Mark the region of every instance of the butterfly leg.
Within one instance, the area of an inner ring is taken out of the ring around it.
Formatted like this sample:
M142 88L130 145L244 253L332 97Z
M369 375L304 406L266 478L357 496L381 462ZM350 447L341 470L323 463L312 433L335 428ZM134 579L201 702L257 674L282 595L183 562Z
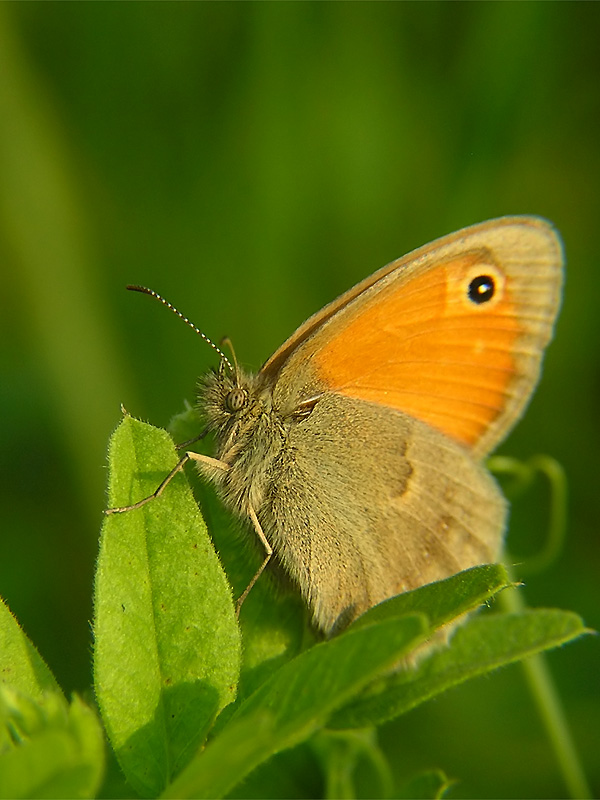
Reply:
M178 463L164 479L153 493L131 505L106 509L104 513L108 515L127 512L137 509L160 496L171 481L184 467L190 460L196 461L218 470L227 471L230 467L227 463L189 450L182 457ZM265 535L254 509L251 506L248 510L248 514L258 537L265 550L265 557L259 568L236 603L236 615L239 616L240 609L244 601L269 562L273 552L272 548Z
M264 532L254 509L250 505L248 513L259 539L265 550L265 558L257 571L254 575L246 588L236 602L236 616L239 616L240 610L243 603L251 590L266 567L272 556L273 550Z
M229 465L219 460L190 451L185 453L178 463L164 479L153 493L147 497L131 505L106 509L104 512L107 515L118 513L122 513L134 510L159 497L170 482L183 468L187 462L191 460L200 461L220 470L225 471L229 470Z

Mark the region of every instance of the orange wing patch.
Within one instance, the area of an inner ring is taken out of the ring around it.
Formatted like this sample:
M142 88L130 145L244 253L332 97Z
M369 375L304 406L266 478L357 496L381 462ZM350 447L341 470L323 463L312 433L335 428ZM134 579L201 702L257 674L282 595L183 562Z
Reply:
M433 267L404 281L396 281L364 302L357 314L314 355L319 376L332 390L344 395L392 407L430 424L460 442L472 447L505 408L514 382L518 341L523 332L516 307L501 270L480 252L463 255ZM493 297L478 303L468 297L473 279L483 275L493 280Z

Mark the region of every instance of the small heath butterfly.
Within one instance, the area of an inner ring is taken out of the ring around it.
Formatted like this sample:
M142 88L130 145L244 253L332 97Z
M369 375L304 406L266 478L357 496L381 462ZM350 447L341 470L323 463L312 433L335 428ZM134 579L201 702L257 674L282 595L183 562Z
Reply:
M379 601L499 557L507 511L500 489L482 461L507 434L524 410L538 380L544 349L550 340L561 297L563 254L559 237L550 224L539 218L522 216L488 221L445 236L380 269L311 317L269 358L256 375L233 365L219 349L220 367L200 380L198 408L217 443L214 458L189 451L151 497L111 513L131 510L158 496L187 461L194 460L202 476L216 484L226 505L250 521L265 550L264 563L238 602L238 607L270 559L275 558L298 586L320 631L331 635ZM128 287L151 294L173 308L152 291L139 287Z

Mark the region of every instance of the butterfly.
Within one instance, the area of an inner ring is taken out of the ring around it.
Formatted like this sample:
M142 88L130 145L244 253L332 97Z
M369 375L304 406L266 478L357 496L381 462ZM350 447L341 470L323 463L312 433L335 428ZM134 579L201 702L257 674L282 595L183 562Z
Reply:
M518 421L538 382L544 350L550 341L561 300L564 250L553 226L539 217L517 216L490 220L445 236L383 267L306 320L255 374L243 370L220 350L220 367L201 378L197 408L216 440L213 457L189 451L151 497L110 512L132 511L160 494L184 464L193 459L203 477L215 484L225 504L251 523L265 551L263 564L238 602L238 607L270 560L278 562L301 592L317 628L330 636L372 606L392 596L447 577L469 567L499 560L507 514L507 502L483 461ZM155 296L171 308L158 294L142 287L129 287Z

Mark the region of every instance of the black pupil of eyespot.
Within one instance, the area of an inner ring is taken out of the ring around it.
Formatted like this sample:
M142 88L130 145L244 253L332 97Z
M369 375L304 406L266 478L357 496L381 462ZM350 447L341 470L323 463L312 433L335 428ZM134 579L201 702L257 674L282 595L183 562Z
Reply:
M477 304L481 304L491 300L495 292L495 283L493 278L488 275L479 275L470 282L468 289L468 296L471 301Z
M246 395L243 389L237 388L229 392L226 397L226 404L228 409L233 412L241 409L244 407L246 400Z

